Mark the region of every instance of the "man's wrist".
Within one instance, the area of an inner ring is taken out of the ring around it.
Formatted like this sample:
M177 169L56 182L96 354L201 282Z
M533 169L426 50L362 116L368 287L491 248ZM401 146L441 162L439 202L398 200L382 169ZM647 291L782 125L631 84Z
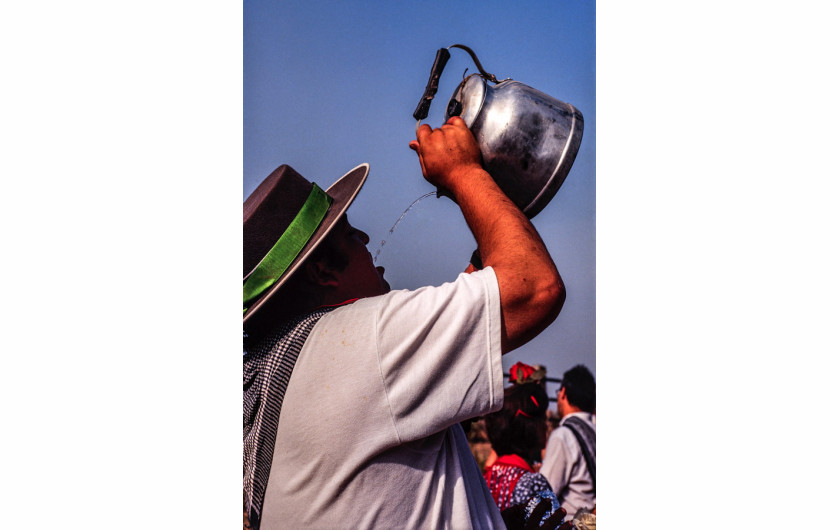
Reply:
M465 166L453 171L445 180L445 187L450 195L454 197L458 197L463 194L471 193L474 188L482 179L486 179L492 182L492 178L480 164L474 166Z

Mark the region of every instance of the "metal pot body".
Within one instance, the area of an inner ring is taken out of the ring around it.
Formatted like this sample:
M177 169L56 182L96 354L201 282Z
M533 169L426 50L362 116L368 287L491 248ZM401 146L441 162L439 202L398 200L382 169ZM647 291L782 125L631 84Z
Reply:
M492 86L478 75L469 77L454 93L452 99L460 103L460 115L476 137L483 158L484 166L505 194L531 219L538 214L554 196L570 171L581 142L583 130L583 117L579 110L569 104L553 98L518 81L508 80ZM452 116L457 105L450 104L444 120Z

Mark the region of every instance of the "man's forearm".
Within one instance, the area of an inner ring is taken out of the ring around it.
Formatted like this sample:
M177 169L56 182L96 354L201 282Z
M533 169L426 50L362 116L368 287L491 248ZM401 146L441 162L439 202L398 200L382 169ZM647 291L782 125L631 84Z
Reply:
M554 320L561 309L565 296L564 286L553 262L541 238L529 220L499 188L486 171L477 167L458 178L449 190L459 205L467 223L476 239L482 264L493 268L499 283L503 316L503 350L507 352L523 344L534 337Z

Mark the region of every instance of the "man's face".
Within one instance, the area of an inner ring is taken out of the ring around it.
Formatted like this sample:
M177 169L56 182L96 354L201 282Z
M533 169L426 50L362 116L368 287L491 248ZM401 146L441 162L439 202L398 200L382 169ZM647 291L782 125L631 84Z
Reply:
M339 221L331 235L337 247L349 260L347 267L337 273L339 281L339 292L348 299L355 298L362 298L381 295L390 291L390 286L384 278L384 267L375 267L371 255L366 246L370 239L366 233L351 226L345 214Z
M565 414L565 410L564 406L566 402L566 397L565 388L561 385L560 389L558 389L557 396L557 411L558 415L562 418Z

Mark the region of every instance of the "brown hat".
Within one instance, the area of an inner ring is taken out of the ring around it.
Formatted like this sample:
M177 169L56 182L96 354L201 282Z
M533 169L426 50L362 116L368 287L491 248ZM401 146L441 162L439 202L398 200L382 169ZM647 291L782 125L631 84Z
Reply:
M351 170L337 181L324 192L315 184L307 180L288 165L282 165L269 175L246 199L243 206L243 276L244 308L243 321L247 321L254 314L274 295L291 275L330 232L355 198L366 179L369 171L369 164L364 163Z

